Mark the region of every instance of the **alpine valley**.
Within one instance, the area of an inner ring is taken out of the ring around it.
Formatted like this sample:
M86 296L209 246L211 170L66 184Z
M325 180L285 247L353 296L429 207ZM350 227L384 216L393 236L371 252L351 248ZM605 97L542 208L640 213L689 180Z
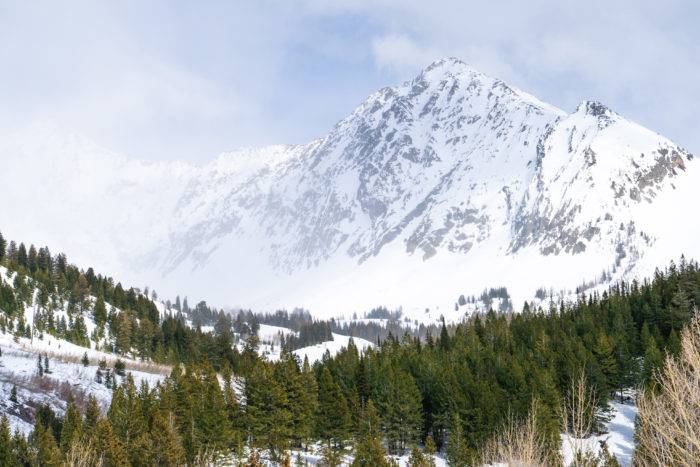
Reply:
M360 313L380 305L401 310L413 320L434 321L440 314L455 322L466 312L460 295L477 295L489 287L506 287L516 310L543 289L567 295L590 286L605 286L618 280L649 276L655 268L681 256L700 257L700 225L690 215L700 195L700 168L689 152L664 137L630 121L600 103L586 100L570 114L452 58L435 61L411 81L373 93L326 135L305 145L250 148L224 153L207 165L144 162L117 155L51 124L36 125L0 138L0 184L5 202L0 214L0 225L5 235L64 250L75 263L108 271L127 283L148 284L164 295L187 294L230 308L245 307L259 311L303 307L319 318Z

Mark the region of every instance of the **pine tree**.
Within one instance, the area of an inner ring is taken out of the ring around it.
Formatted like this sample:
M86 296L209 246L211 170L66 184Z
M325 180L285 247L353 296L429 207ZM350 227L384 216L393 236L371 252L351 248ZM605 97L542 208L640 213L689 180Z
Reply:
M411 450L411 452L408 463L408 467L434 467L434 463L431 458L427 457L420 449L417 445L414 445Z
M381 431L381 419L372 400L370 398L366 404L364 409L362 410L358 433L360 437L380 437Z
M25 243L20 243L19 247L17 251L17 256L16 261L19 267L20 266L26 268L28 265L28 257L26 248L24 244Z
M107 314L105 302L103 296L100 294L95 302L93 310L93 318L96 324L101 327L106 323L107 319Z
M619 368L616 360L615 360L613 347L611 342L607 335L600 333L592 351L596 357L598 364L605 379L605 387L608 392L612 392L616 388L619 375Z
M39 423L37 423L31 436L31 443L34 448L36 456L36 464L43 466L61 466L62 462L62 454L56 443L56 441L50 429L43 426Z
M0 419L0 466L9 466L13 465L12 460L12 440L10 432L9 422L6 416L2 415Z
M10 396L9 400L14 403L16 403L18 402L17 395L17 389L16 385L13 385Z
M88 399L88 403L86 408L83 426L86 433L93 433L97 426L97 422L101 416L101 411L96 398L91 394Z
M287 409L291 416L291 428L293 435L293 446L300 447L304 443L311 438L313 429L313 419L309 415L315 408L315 393L308 393L306 387L311 383L305 379L313 375L307 375L303 376L299 370L297 363L293 354L286 349L282 351L280 362L276 367L275 377L282 384L287 396Z
M343 459L343 455L341 451L334 449L330 446L325 446L322 451L321 465L324 467L340 467Z
M67 407L62 426L60 440L60 447L65 454L70 449L73 444L79 441L82 435L82 421L81 416L73 400L72 396L69 396Z
M318 383L319 396L318 397L318 413L316 427L318 436L330 445L331 443L337 448L342 448L344 442L348 439L351 426L350 412L348 407L347 402L338 385L333 379L330 372L327 367L323 367Z
M409 373L395 368L392 364L388 363L387 367L381 370L375 394L377 407L380 412L390 454L398 454L403 453L407 446L418 442L422 426L422 397L413 377Z
M45 354L44 359L44 373L46 374L50 374L51 372L49 368L49 361L48 356L49 355Z
M434 461L433 457L437 451L437 448L434 441L432 434L429 434L426 439L424 451L432 465L434 465Z
M230 447L232 439L232 433L230 424L228 422L228 413L225 401L216 375L211 367L201 372L201 401L200 412L197 424L199 431L209 450L215 453L223 453Z
M441 350L445 351L449 350L450 344L450 337L446 326L444 317L440 317L442 322L440 335L439 340L439 346Z
M642 379L647 384L653 383L655 373L662 367L664 360L663 353L658 348L655 339L650 338L647 343L644 353L642 369Z
M229 367L226 366L222 375L224 382L223 394L227 417L231 433L231 442L230 446L232 450L238 454L242 453L243 443L243 435L244 425L243 414L240 407L232 385L232 376Z
M87 352L84 352L83 356L81 360L82 365L85 367L89 366L89 360Z
M93 442L98 456L103 458L107 466L121 467L129 465L129 461L126 453L120 441L115 434L112 428L111 424L107 418L102 417L97 422L95 435L93 437Z
M185 453L182 447L177 430L174 424L174 417L170 414L162 414L157 410L153 416L152 425L150 432L152 436L152 443L149 447L151 451L151 458L156 465L173 466L183 464L185 459Z
M387 460L387 455L378 438L372 437L367 437L360 440L356 446L354 459L351 465L353 467L391 467L393 463Z
M2 233L0 233L0 262L3 261L6 255L7 242L5 239L2 235Z
M295 467L308 467L308 463L306 461L302 456L301 452L298 452L295 461Z
M16 430L12 440L12 456L15 460L15 464L11 464L9 465L26 466L30 466L35 460L33 456L28 443L26 439L19 430Z
M464 439L462 423L457 414L453 414L452 416L446 450L449 465L460 466L464 466L469 465L469 457L467 445Z
M289 441L292 435L291 428L291 415L288 409L287 395L282 387L276 380L267 364L263 362L258 362L256 367L246 379L245 391L247 404L246 413L250 436L255 447L270 450L271 456L275 459L288 448Z
M43 367L41 355L39 355L37 359L37 374L39 377L43 377L44 373L44 367Z
M148 428L141 409L141 401L139 397L132 376L128 375L125 382L114 391L109 409L107 414L114 434L123 442L124 448L129 457L130 461L134 462L143 454L142 450L141 437Z
M318 404L318 387L315 375L310 365L307 357L305 355L301 373L301 382L303 389L302 407L301 409L305 415L300 427L301 433L301 439L302 443L307 444L312 438L314 434L314 414L316 413Z

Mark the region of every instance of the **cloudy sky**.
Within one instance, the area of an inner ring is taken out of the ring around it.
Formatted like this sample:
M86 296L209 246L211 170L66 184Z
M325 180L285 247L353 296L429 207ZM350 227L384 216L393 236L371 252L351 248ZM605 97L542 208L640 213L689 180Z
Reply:
M595 99L700 154L700 55L698 26L700 3L696 0L481 1L465 0L352 0L220 1L197 2L123 0L118 2L0 0L0 131L47 121L86 135L109 149L144 159L206 162L222 151L246 145L305 142L324 133L375 89L409 79L420 69L439 57L454 56L564 109L572 111L582 99Z

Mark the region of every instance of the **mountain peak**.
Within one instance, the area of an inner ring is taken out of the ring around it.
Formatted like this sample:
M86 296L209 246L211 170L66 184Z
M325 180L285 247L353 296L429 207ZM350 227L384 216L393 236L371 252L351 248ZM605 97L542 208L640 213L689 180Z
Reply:
M97 157L98 151L57 140L35 145L38 133L59 133L38 129L22 138L21 152L0 138L0 183L13 198L0 212L0 224L16 237L44 238L84 264L112 269L135 283L158 276L158 292L203 295L211 300L264 310L301 305L321 314L365 310L382 303L394 307L409 305L419 318L428 307L441 313L453 309L456 294L498 285L513 287L520 303L542 285L563 288L598 276L603 269L618 278L648 264L645 254L678 225L697 197L698 172L679 158L687 153L664 138L619 116L599 102L586 101L573 113L565 113L512 86L478 71L459 59L449 57L432 62L412 80L375 92L321 138L300 146L274 146L228 152L206 166L194 168L124 163L113 157ZM523 280L535 268L548 271L543 283ZM42 181L28 191L23 173ZM40 173L27 163L30 159L43 162ZM690 236L678 245L698 248Z
M428 73L434 70L455 71L462 71L467 70L475 72L480 74L480 72L472 67L464 61L458 58L454 57L445 57L434 61L422 70L422 74Z
M472 81L476 78L480 81L489 82L498 81L494 78L489 76L473 67L460 59L453 57L447 57L434 61L422 70L413 81L415 82L424 81L440 82L446 79L454 79L460 77L469 77Z
M409 89L411 95L417 95L428 89L432 89L441 92L451 93L460 88L466 89L470 95L507 95L516 100L538 109L543 112L555 115L565 115L565 112L506 82L481 71L461 59L454 57L444 57L433 62L422 70L414 79L402 84Z
M587 100L580 103L576 110L576 113L581 113L592 116L597 117L601 117L605 116L610 117L618 114L602 103L598 101Z

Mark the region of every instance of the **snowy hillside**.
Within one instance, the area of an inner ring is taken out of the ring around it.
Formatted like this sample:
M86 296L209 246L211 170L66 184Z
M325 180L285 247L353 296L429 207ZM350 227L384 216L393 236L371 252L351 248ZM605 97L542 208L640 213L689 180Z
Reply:
M65 410L69 393L82 408L87 402L88 396L94 396L104 412L108 408L112 395L112 388L109 379L98 379L98 372L106 373L105 368L100 369L99 361L104 359L118 386L126 377L115 374L112 369L116 360L116 356L95 351L87 351L89 362L87 366L79 361L86 349L58 339L50 339L32 342L28 339L20 338L15 342L10 334L0 334L0 413L8 416L11 426L27 434L33 429L34 416L35 410L45 403L61 416ZM127 370L134 378L137 385L146 382L151 386L166 377L170 368L128 360L124 360ZM37 358L48 357L50 371L38 376ZM11 400L13 387L16 391L16 401Z
M465 312L454 305L461 294L477 295L486 288L506 286L516 310L540 288L571 291L584 282L608 281L650 274L655 267L683 254L700 258L697 220L687 216L699 194L700 170L692 156L671 141L628 120L599 103L585 101L570 115L453 58L432 63L411 81L373 93L328 134L306 145L246 149L224 154L200 168L181 164L148 164L112 154L79 137L45 124L2 138L0 183L13 193L13 203L0 212L0 225L9 236L52 245L66 251L78 264L97 266L133 283L147 283L163 294L205 297L216 305L249 307L258 311L303 307L320 317L348 316L383 304L419 321L434 321L441 315L458 320ZM25 172L46 181L29 190L22 188Z

